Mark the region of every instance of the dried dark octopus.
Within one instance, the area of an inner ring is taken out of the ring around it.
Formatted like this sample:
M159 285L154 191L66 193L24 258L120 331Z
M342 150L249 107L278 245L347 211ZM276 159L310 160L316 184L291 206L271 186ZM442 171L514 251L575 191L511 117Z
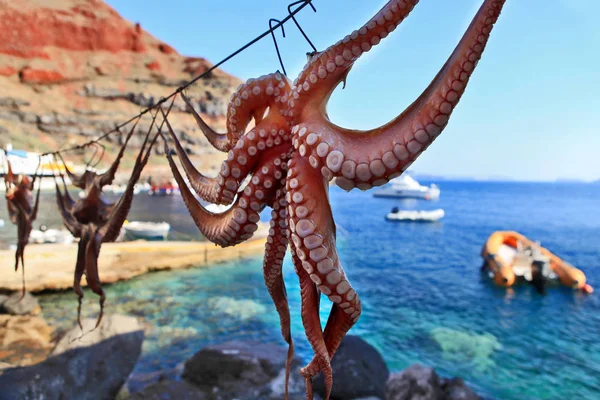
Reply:
M63 187L62 192L58 181L55 175L56 197L57 203L64 225L73 235L79 239L77 260L75 270L73 287L78 297L78 322L81 327L80 317L82 300L84 295L81 285L81 277L85 274L88 285L93 292L100 296L100 313L98 317L96 327L101 322L105 299L105 294L101 286L98 270L98 259L102 243L115 241L126 218L133 200L134 187L148 161L152 148L158 137L158 133L150 140L154 118L137 157L124 193L115 203L106 202L102 197L102 188L112 183L128 143L135 129L135 124L131 129L115 160L107 171L102 174L87 169L80 177L70 171L61 157L66 174L75 186L85 190L85 197L74 202L69 193L63 175L60 175Z
M24 251L29 239L32 229L33 222L37 217L40 195L40 191L41 185L38 185L38 189L34 202L32 193L37 175L37 169L32 180L27 176L22 174L15 176L8 158L6 158L7 172L4 180L5 182L7 206L10 221L17 226L17 248L15 254L15 270L17 272L20 260L23 280L22 289L23 296L26 289L24 271L25 267L24 260Z
M315 354L314 358L301 372L307 382L307 397L312 398L311 378L320 372L324 373L327 399L330 394L333 380L330 362L346 333L358 320L362 306L341 265L335 246L336 232L328 197L328 184L333 178L343 190L365 190L382 185L401 174L442 132L463 93L503 6L505 0L485 0L463 37L442 69L418 99L396 118L384 126L368 131L351 131L332 124L326 115L326 105L334 89L345 80L354 62L394 30L412 10L418 0L391 0L366 24L326 50L309 54L308 62L298 78L292 84L286 77L276 73L249 80L232 95L227 114L227 134L221 134L214 131L202 120L186 97L182 94L201 129L214 147L229 153L216 178L209 178L197 171L183 149L169 124L169 133L191 188L200 198L212 203L232 205L228 211L220 214L210 213L196 200L175 163L165 141L166 155L186 205L196 225L208 239L223 247L235 245L250 238L257 227L260 212L267 206L272 208L271 228L267 240L264 262L264 279L279 314L283 336L289 345L286 373L286 392L293 346L290 330L290 317L281 267L289 243L295 270L300 280L302 303L301 313L306 334ZM319 300L322 293L332 302L331 314L323 331L319 317ZM253 118L256 127L246 132L246 128Z

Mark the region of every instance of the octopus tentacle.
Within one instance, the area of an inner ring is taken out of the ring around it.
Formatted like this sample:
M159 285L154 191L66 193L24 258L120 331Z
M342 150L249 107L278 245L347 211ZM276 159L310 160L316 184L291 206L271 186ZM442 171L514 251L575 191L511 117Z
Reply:
M187 105L188 109L193 116L198 126L205 136L211 145L216 149L224 152L229 151L232 146L229 141L227 134L218 133L208 126L205 121L201 118L200 114L196 111L192 103L187 96L186 97L182 91L181 96Z
M102 237L97 230L97 227L92 224L89 228L89 239L85 251L85 273L88 286L93 292L99 296L100 312L95 327L98 327L102 320L105 300L106 296L101 286L98 270L98 259L102 242Z
M333 376L328 353L323 337L323 333L319 316L319 305L320 299L318 290L308 273L303 267L303 261L292 251L292 258L295 270L299 278L302 304L301 309L301 316L306 335L325 378L326 388L326 393L325 400L329 398L333 382ZM312 377L316 374L303 368L300 373L305 379L307 398L313 400L312 383Z
M159 135L158 132L146 147L150 132L149 131L137 157L133 169L132 173L128 181L125 191L116 204L112 208L108 216L108 222L103 226L99 230L103 242L112 242L116 240L118 236L132 204L134 192L134 187L138 180L151 155L151 151Z
M99 176L99 186L101 187L112 184L124 153L129 141L132 136L135 129L141 119L137 119L131 128L127 135L124 143L121 147L115 159L111 165L108 170Z
M232 96L229 104L227 116L227 127L229 142L234 146L244 133L251 119L254 118L257 124L261 121L267 107L277 107L277 103L281 102L284 106L287 101L286 93L289 91L290 83L287 77L278 72L275 73L261 76L257 79L250 79L245 83L239 86Z
M39 209L39 204L41 189L41 182L42 178L40 176L40 181L38 184L38 188L37 192L32 211L31 212L31 221L33 221L37 218L37 214Z
M261 122L266 110L275 103L282 100L280 96L288 90L290 85L286 77L278 73L266 75L256 79L251 79L240 85L232 95L227 110L227 134L218 133L208 126L195 109L189 99L182 92L182 96L200 129L211 144L217 149L225 152L231 150L242 136L251 120L255 119L255 125Z
M227 160L222 163L219 174L214 178L209 178L200 173L193 165L176 136L168 120L166 120L168 130L174 142L176 152L192 188L196 194L204 200L212 203L228 205L232 203L237 192L242 182L255 167L261 154L272 147L276 147L289 140L288 131L280 128L281 124L278 120L272 124L271 118L267 118L236 143L235 147L229 150Z
M9 216L9 220L15 225L19 222L17 221L18 215L18 210L16 206L11 202L13 201L8 200L7 203L7 207Z
M484 49L494 24L497 20L505 0L485 0L456 48L444 66L422 95L397 118L384 126L370 131L352 131L338 127L331 123L321 111L313 112L307 120L294 128L294 144L300 153L309 157L312 166L321 170L323 176L329 180L336 176L336 183L345 190L350 190L354 187L364 190L381 185L398 176L437 138L447 124L449 117L462 95L473 71Z
M73 208L75 203L71 197L69 193L63 176L61 175L63 185L64 189L64 195L61 191L55 176L56 200L61 217L65 226L73 236L78 237L82 237L82 226L75 218L72 213Z
M86 181L86 173L85 173L80 176L77 175L70 170L67 166L65 161L60 152L59 151L58 156L60 159L66 174L69 178L69 179L74 186L81 189L85 189Z
M336 234L335 225L329 203L318 201L328 197L328 187L325 180L320 176L320 172L310 167L306 159L295 155L289 163L288 176L286 182L290 235L296 255L302 262L302 267L318 287L321 293L325 294L334 305L327 323L324 335L329 357L332 358L346 333L358 320L362 307L358 296L350 284L340 263L335 244ZM315 375L322 363L316 359L305 370L307 375Z
M85 272L86 250L89 239L88 228L84 226L83 232L78 243L78 251L74 275L73 291L77 294L78 298L77 320L79 325L81 329L83 329L81 321L81 312L82 302L84 295L81 285L81 281L82 277Z
M219 196L219 184L216 178L209 178L200 173L193 165L186 152L174 132L168 120L165 117L166 124L170 135L175 145L175 150L180 160L182 166L192 188L203 200L214 203L221 204ZM233 201L233 193L230 200ZM225 204L231 204L226 202Z
M289 97L288 104L294 117L299 117L305 109L310 109L313 107L306 107L308 103L321 108L323 102L328 99L331 93L340 82L345 81L347 75L354 62L363 54L367 52L396 28L406 17L419 0L390 0L382 9L361 28L353 32L337 43L324 51L311 54L308 62L295 82Z
M262 169L254 174L253 178L239 195L237 200L232 208L222 214L214 214L205 209L193 196L176 166L165 141L165 152L173 174L179 186L182 197L196 225L207 239L218 244L223 247L234 245L252 237L258 226L259 214L265 206L273 201L278 183L272 176L283 175L282 170L286 160L287 152L282 152L280 148L273 149L263 154L261 160Z
M291 365L294 353L294 346L291 334L291 327L290 314L285 285L282 273L283 261L288 243L287 216L287 203L285 199L285 190L283 186L278 190L274 201L272 205L273 210L271 214L272 218L270 224L271 226L265 247L265 254L263 264L263 273L266 286L279 315L282 335L284 339L288 344L288 351L286 361L285 392L285 398L288 399L288 390Z

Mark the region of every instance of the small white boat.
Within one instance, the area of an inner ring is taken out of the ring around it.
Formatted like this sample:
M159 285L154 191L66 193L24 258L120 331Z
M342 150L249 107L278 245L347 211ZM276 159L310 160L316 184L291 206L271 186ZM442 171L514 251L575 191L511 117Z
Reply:
M4 227L5 223L6 222L2 219L0 219L0 228Z
M210 212L214 214L219 214L224 212L230 209L232 205L215 204L209 203L205 205L202 205L206 208L205 209Z
M30 232L29 243L42 244L69 244L73 243L75 239L70 232L64 229L50 229L38 230L34 229Z
M166 222L147 222L136 221L132 222L129 222L123 225L123 229L125 233L125 237L130 240L142 239L149 240L165 240L170 230L170 224Z
M403 198L416 198L430 200L437 200L440 195L440 190L434 183L430 186L422 186L413 178L410 175L404 174L399 177L394 179L380 189L374 192L373 197L380 197Z
M386 219L390 221L400 221L423 222L435 222L439 220L444 217L445 213L443 209L437 209L428 211L422 210L399 210L395 207L391 212L386 215Z

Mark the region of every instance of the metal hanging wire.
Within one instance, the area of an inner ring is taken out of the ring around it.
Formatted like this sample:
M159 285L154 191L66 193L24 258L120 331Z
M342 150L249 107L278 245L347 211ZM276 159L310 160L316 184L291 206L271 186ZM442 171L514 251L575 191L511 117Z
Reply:
M302 0L292 3L288 8L288 15L274 25L270 25L269 29L248 42L224 58L202 73L186 83L182 85L169 95L163 98L155 104L146 108L133 117L117 126L111 130L106 132L97 138L86 143L55 151L42 153L41 156L52 155L78 150L82 150L93 144L98 143L113 134L120 132L119 129L124 127L135 120L155 109L159 107L168 100L175 97L176 95L189 87L199 80L210 75L213 71L231 59L244 51L265 37L272 34L277 28L281 27L291 19L293 20L311 46L314 47L304 32L300 27L294 16L307 6L309 6L316 12L315 8L312 4L312 0ZM291 7L295 5L299 5L295 10L291 11Z
M304 31L295 17L296 11L308 5L309 5L316 14L317 10L316 9L310 0L300 0L292 3L288 5L288 11L289 15L292 19L298 29L313 50L313 52L317 52L317 50ZM298 5L301 4L299 8L292 12L292 7Z

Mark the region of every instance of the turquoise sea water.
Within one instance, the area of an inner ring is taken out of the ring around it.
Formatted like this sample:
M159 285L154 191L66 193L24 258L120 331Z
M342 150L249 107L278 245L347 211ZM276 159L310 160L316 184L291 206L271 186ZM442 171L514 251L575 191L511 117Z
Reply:
M338 243L341 259L351 281L363 300L363 314L351 333L362 337L380 350L393 372L416 362L432 365L443 375L462 377L484 396L500 399L599 399L600 393L600 186L572 184L441 182L441 199L437 203L373 198L371 192L345 192L332 187L331 200L338 229ZM236 339L251 339L282 344L277 317L262 278L262 259L258 257L218 265L214 267L151 274L107 287L108 312L123 312L144 317L150 326L140 361L135 372L142 374L173 367L205 345ZM494 286L479 274L481 246L492 231L501 229L518 231L537 241L585 272L597 292L589 297L562 287L550 289L546 296L540 296L529 286L505 290ZM136 200L130 219L164 220L169 215L174 229L187 235L197 233L178 198L152 198L143 196ZM298 282L288 258L284 270L293 321L293 334L298 354L307 361L312 354L302 331ZM72 292L43 296L42 303L44 313L54 324L71 327L76 317L76 297ZM383 216L394 206L409 208L445 208L446 216L439 224L388 223ZM84 312L92 316L97 310L96 297L86 296ZM324 322L328 314L328 302L323 300L321 314ZM49 213L44 216L51 223L56 217Z

